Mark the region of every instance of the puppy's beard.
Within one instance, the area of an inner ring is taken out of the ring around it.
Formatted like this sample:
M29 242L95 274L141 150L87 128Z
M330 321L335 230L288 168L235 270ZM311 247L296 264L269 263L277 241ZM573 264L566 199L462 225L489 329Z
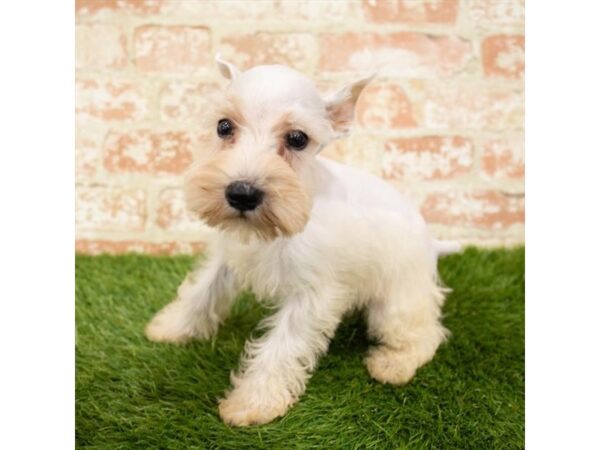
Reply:
M303 188L297 175L291 167L277 155L262 157L254 162L248 176L231 176L230 173L235 173L233 157L221 156L196 164L188 173L185 183L186 202L188 209L208 225L237 235L241 240L246 242L253 236L263 240L270 240L282 236L291 236L302 231L308 221L311 207L311 200ZM225 195L226 186L238 179L250 179L256 187L264 192L263 202L254 210L241 213L228 205Z

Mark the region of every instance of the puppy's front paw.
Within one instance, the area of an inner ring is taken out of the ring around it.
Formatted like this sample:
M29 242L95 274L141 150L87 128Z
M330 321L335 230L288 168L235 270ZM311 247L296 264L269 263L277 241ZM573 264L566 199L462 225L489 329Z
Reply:
M193 316L193 312L189 311L184 302L180 300L175 300L160 310L145 328L145 334L148 339L155 342L184 343L194 339L207 339L216 332L217 324L212 323L208 318L197 314Z
M295 401L287 391L282 392L278 395L273 392L266 393L263 389L254 389L243 387L245 388L237 388L230 392L225 399L221 400L219 404L219 412L220 416L225 423L235 426L243 426L269 423L279 416L283 416Z
M365 361L368 371L373 378L380 382L400 385L409 382L414 376L419 365L414 355L409 351L398 350L383 345L371 349Z

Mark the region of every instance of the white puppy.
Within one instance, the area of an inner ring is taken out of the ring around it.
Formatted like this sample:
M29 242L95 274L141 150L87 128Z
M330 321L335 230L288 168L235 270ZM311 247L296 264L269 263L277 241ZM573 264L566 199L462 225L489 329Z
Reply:
M355 103L370 78L360 80L323 99L310 79L285 66L258 66L244 72L217 57L220 72L231 81L227 89L214 98L207 122L212 137L186 178L186 198L189 209L216 231L216 238L209 244L208 257L197 272L189 275L180 288L177 299L160 311L147 327L146 336L153 341L178 342L212 337L227 314L234 299L243 289L252 289L258 298L278 305L277 311L263 322L268 331L256 340L248 342L238 372L232 375L233 388L218 405L222 420L234 425L266 423L283 414L297 401L344 314L353 308L365 308L369 333L379 344L370 350L365 361L370 375L381 382L400 384L410 381L419 367L431 360L448 333L439 321L445 292L437 282L436 265L438 255L458 250L456 243L433 241L419 212L391 186L372 175L316 156L327 143L348 133L353 121Z

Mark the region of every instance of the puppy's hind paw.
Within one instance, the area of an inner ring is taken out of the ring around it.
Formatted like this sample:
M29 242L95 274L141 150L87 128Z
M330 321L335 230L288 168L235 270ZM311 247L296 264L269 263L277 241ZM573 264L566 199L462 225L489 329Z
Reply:
M370 349L369 354L364 361L371 376L379 382L400 385L408 383L414 376L419 365L415 357L410 352L394 349L383 345L378 347Z

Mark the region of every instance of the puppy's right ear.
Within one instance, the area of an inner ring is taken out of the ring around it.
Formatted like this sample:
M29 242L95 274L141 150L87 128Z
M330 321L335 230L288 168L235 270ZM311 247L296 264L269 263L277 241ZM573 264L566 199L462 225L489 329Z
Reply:
M215 59L219 68L220 73L226 78L232 81L239 76L240 72L238 68L233 64L221 58L220 53L217 53Z

